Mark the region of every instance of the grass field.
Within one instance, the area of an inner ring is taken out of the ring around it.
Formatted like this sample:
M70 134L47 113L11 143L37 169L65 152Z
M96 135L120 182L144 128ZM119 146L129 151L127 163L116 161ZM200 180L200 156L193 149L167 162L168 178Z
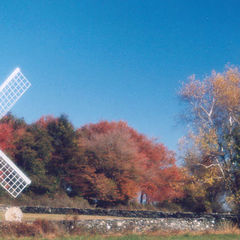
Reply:
M240 239L240 235L214 235L194 236L187 235L183 236L173 236L169 237L165 236L140 236L128 235L130 236L116 237L109 237L105 239L110 240L219 240L235 240ZM65 240L85 240L89 239L94 240L100 240L104 238L102 237L92 237L94 238L88 237L78 237L74 238L65 238Z
M143 236L131 235L118 237L116 236L107 237L101 236L82 236L54 238L53 237L45 238L0 238L0 240L5 240L9 239L14 240L45 240L49 239L60 240L103 240L101 239L108 240L238 240L240 239L240 235L229 234L217 235L211 234L209 235L198 235L194 236L190 235L176 236Z

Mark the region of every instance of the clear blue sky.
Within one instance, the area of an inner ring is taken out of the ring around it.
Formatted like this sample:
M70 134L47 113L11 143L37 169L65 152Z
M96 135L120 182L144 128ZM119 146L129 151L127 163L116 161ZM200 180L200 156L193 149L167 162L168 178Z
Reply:
M176 126L175 119L180 110L176 94L181 82L186 80L188 76L194 73L201 77L209 74L212 69L222 71L226 63L240 64L240 1L186 0L167 1L139 0L43 0L39 1L29 0L2 0L0 6L0 80L4 80L16 66L19 66L31 82L32 86L29 90L12 109L13 114L19 117L24 117L26 121L30 123L45 115L51 114L57 116L64 112L77 128L87 123L103 120L125 120L134 128L148 136L157 138L171 149L176 150L178 138L183 134L185 127Z

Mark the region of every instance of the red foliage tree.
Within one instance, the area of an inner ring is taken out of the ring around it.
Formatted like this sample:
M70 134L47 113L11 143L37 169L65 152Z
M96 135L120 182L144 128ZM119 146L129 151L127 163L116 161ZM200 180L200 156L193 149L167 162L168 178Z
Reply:
M147 196L147 202L157 201L161 202L165 200L171 200L177 197L181 197L183 193L182 187L183 183L183 177L180 170L176 167L174 154L163 145L149 139L145 136L136 132L135 130L128 126L126 122L111 122L103 121L96 124L90 124L85 126L78 130L79 140L79 147L83 149L83 157L71 167L69 180L74 187L79 189L86 198L95 198L99 200L121 202L125 202L136 197L139 192Z
M12 124L6 123L0 123L0 148L2 151L6 151L10 153L14 150L15 146L14 145L14 130Z
M84 196L89 199L97 199L100 201L115 203L120 202L124 203L130 199L137 196L137 192L139 191L139 187L136 183L139 176L139 172L140 167L137 167L136 161L139 156L137 148L131 138L131 137L126 128L113 128L108 131L108 129L99 129L94 126L93 130L86 126L79 130L78 129L79 141L79 145L83 150L79 160L74 162L68 171L70 175L68 178L72 186L80 192Z
M145 161L142 163L142 167L144 170L144 174L142 175L141 188L141 195L146 195L147 202L151 202L155 201L160 202L167 200L170 201L175 198L181 198L183 195L184 176L182 172L176 165L176 160L173 152L168 150L164 145L149 139L145 136L136 132L135 130L131 129L132 137L135 140L139 150L139 153Z
M5 152L12 156L14 155L14 151L16 147L16 145L15 145L19 138L21 138L24 134L26 130L26 126L24 120L18 119L13 116L13 115L10 114L1 119L0 124L0 149Z

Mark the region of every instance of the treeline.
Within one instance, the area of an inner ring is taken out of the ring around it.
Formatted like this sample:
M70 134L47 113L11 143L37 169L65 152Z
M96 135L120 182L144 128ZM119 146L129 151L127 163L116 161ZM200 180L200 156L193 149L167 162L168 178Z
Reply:
M18 119L11 115L8 115L0 121L0 148L10 156L16 163L31 179L32 183L25 191L24 195L37 196L54 196L57 192L66 193L70 197L80 196L86 199L91 203L96 203L100 206L126 205L131 201L136 201L147 204L156 202L173 201L171 200L183 197L184 177L182 170L177 167L174 153L170 151L162 144L150 139L128 126L126 122L111 122L103 121L96 124L88 124L76 130L65 115L56 118L49 116L43 117L36 122L29 125L23 119Z
M9 115L0 121L0 148L10 156L29 176L32 180L32 184L25 191L23 195L37 197L54 197L58 192L62 197L65 193L71 199L80 197L100 206L110 206L127 205L132 202L138 202L142 204L151 204L155 206L165 206L169 209L174 206L185 211L206 212L215 212L225 210L239 212L240 200L240 73L237 67L227 67L223 73L214 72L209 76L199 81L195 76L190 77L189 81L181 86L179 93L180 100L185 106L181 115L182 123L189 127L189 133L180 141L182 162L182 167L177 167L175 155L162 144L139 133L124 122L110 122L104 121L94 124L88 124L77 129L76 130L66 116L54 117L43 117L33 124L27 124L22 120Z

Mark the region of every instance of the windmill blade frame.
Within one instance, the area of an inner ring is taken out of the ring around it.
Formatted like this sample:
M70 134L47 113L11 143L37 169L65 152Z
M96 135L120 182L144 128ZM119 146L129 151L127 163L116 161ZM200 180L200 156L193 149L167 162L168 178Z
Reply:
M15 198L31 183L31 180L14 164L0 149L0 185L11 195Z
M12 73L0 86L0 119L5 116L8 112L31 85L31 84L27 79L21 72L20 68L16 68ZM31 183L31 180L17 167L13 161L9 158L0 150L0 184L9 194L15 198Z
M26 91L31 85L31 84L27 79L21 72L20 68L16 68L13 72L3 83L0 87L0 119L7 114L7 113L14 105Z

